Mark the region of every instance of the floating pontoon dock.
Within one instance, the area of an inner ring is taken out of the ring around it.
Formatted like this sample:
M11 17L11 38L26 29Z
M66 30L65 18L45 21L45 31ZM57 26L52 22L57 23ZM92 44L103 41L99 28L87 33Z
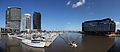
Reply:
M53 37L52 38L50 42L46 42L45 46L47 47L51 45L56 38L57 38L59 34L57 34Z

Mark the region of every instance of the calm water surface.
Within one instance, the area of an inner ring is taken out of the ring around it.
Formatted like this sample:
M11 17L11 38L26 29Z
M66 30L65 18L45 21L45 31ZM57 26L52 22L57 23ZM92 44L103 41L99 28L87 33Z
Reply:
M51 47L39 48L31 47L26 45L21 42L22 41L15 38L10 38L5 35L1 35L0 38L0 52L106 52L110 49L112 49L111 47L115 44L116 46L116 41L119 41L115 39L117 38L113 38L112 36L112 38L100 36L82 36L82 34L76 33L67 33L69 34L64 34L60 36L58 36L56 40L49 46ZM68 45L67 42L72 41L70 40L77 42L78 46L77 48L73 48Z
M115 44L111 47L113 48L109 48L111 49L107 51L110 52L120 52L120 37L116 37L116 39Z

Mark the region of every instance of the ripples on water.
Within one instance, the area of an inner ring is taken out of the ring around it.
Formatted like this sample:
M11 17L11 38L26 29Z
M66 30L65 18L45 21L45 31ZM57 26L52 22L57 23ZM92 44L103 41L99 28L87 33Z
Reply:
M5 52L105 52L110 48L111 48L115 41L115 38L104 37L100 36L82 36L81 34L77 33L70 33L62 35L61 36L60 38L60 36L49 46L51 47L39 48L30 47L26 45L21 43L21 40L20 40L13 38L9 38L5 35L1 35L3 36L0 38L0 52L3 52L5 49ZM68 45L65 41L67 41L67 39L71 40L75 40L77 42L78 46L77 48L73 48ZM65 39L64 41L61 37L62 37Z

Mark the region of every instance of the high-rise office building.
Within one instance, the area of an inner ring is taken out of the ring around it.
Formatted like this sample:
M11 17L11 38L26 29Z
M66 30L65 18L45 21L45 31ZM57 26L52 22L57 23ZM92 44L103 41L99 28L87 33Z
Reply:
M6 11L6 27L19 29L20 31L21 18L21 8L15 7L8 7Z
M30 30L31 28L31 15L29 14L24 14L23 17L23 31Z
M39 31L41 30L41 16L40 12L34 12L33 17L33 29L37 29L35 30Z

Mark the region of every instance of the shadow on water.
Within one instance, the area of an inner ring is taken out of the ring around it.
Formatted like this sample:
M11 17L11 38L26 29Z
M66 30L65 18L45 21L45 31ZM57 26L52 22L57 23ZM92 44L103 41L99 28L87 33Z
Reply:
M0 52L6 52L4 51L5 47L5 40L0 37Z
M82 34L76 33L69 33L61 35L61 38L59 35L58 38L49 46L51 47L41 48L37 48L28 46L24 44L22 44L21 40L20 40L13 38L8 38L8 37L4 35L5 36L2 36L3 41L0 41L0 52L3 52L1 51L6 52L107 52L107 50L109 50L111 48L115 41L115 38L111 38L102 36L83 36ZM78 46L77 48L73 48L69 46L66 42L70 42L68 41L70 40L74 41L73 40L77 42ZM63 38L66 40L61 39Z
M120 37L116 37L116 39L115 44L110 48L111 49L107 51L110 52L120 52Z

